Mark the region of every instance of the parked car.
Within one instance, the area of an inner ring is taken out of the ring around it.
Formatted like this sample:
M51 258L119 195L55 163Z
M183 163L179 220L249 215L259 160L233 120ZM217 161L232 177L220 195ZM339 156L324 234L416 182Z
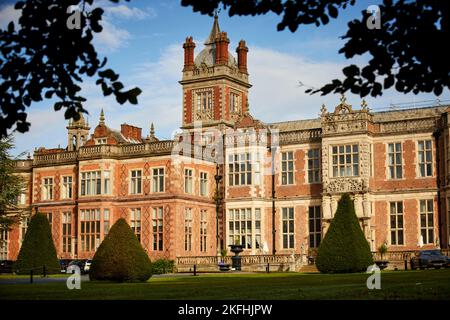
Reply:
M432 250L421 250L416 256L411 258L411 270L417 269L436 268L436 269L445 268L448 264L448 257L444 256L439 249Z
M85 273L89 273L90 268L92 261L93 260L89 259L87 260L86 261L84 267L84 271Z
M60 259L59 261L61 268L61 273L66 273L67 268L72 260L70 259Z
M86 260L73 260L69 263L68 267L75 265L79 267L80 271L82 274L85 273L84 268L85 270L85 266Z
M1 260L0 263L0 273L12 273L12 269L14 261L8 260Z

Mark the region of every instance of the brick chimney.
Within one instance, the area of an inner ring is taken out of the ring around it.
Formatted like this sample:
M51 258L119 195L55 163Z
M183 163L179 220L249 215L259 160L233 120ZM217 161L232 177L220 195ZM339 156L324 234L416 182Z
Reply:
M230 42L227 36L227 32L219 32L215 40L216 48L216 59L215 64L221 65L229 63L228 62L229 57L228 54L228 45Z
M192 35L191 37L188 37L183 45L184 51L184 67L183 71L190 70L194 69L194 49L196 45L193 41Z
M246 42L243 40L241 40L236 50L238 58L238 66L239 70L243 73L248 73L247 68L247 59L248 47L246 46Z
M138 127L132 126L125 123L126 124L121 124L121 131L122 135L126 138L135 140L136 141L142 141L142 137L141 132L142 134L142 129Z

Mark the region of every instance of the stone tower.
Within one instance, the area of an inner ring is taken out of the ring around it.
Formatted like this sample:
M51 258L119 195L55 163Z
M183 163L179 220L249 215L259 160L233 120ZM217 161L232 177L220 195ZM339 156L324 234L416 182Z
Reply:
M70 120L67 127L68 133L68 151L74 151L79 149L88 140L89 136L89 132L90 128L83 115L80 112L80 118L78 121L74 121Z
M196 46L191 37L186 38L184 45L184 65L181 83L183 90L183 104L182 129L190 129L194 127L194 122L201 121L203 127L218 126L232 126L246 111L247 106L248 90L251 86L248 81L247 62L247 49L245 41L241 40L236 50L237 54L237 61L229 51L229 40L226 32L221 32L217 16L215 16L213 26L209 36L204 43L205 47L194 59L194 50Z

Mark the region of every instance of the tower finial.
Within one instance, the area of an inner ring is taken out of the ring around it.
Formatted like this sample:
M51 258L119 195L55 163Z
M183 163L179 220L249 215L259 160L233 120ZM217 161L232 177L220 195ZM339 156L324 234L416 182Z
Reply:
M104 125L105 123L105 118L103 108L101 110L100 116L100 120L99 124Z
M322 104L320 111L321 111L320 114L322 116L326 114L327 113L327 109L325 104Z
M214 22L209 36L206 40L204 44L207 45L211 45L215 43L216 36L220 33L220 28L218 20L218 16L217 13L215 13L214 18Z
M364 111L368 111L368 106L366 101L364 100L366 99L363 99L361 105L362 110Z
M152 121L150 129L150 137L154 137L155 135L154 125Z

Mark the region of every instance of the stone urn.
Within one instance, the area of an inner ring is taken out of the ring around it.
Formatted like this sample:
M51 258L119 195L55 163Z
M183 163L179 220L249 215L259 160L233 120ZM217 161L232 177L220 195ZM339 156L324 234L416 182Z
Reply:
M229 245L230 247L230 251L234 253L235 255L231 257L232 261L232 268L234 268L234 270L240 271L241 269L241 261L242 257L238 255L243 251L243 247L244 246L235 244L236 245Z

